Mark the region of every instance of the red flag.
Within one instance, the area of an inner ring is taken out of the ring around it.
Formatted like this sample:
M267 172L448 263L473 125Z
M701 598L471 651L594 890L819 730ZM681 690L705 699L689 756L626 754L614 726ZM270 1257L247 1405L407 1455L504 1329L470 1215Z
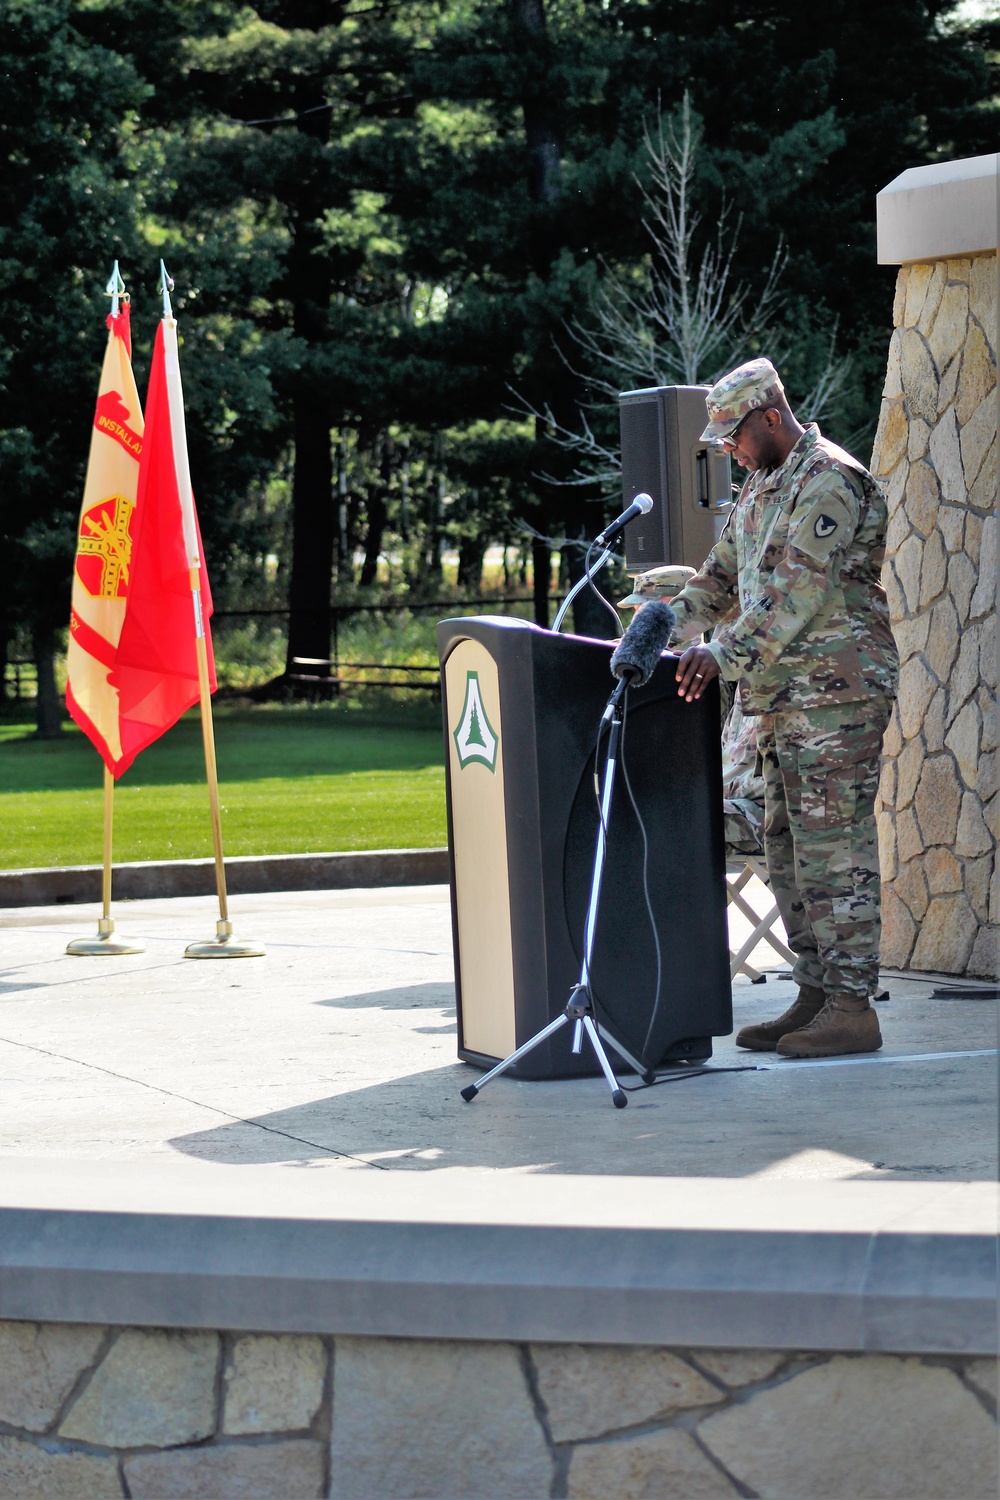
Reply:
M213 610L190 482L177 351L176 322L165 318L158 327L150 375L136 508L138 524L132 551L128 607L110 680L118 691L122 757L115 774L120 775L140 752L173 725L185 711L199 701L196 633L205 632L211 691L217 687L208 618Z
M123 769L118 696L110 680L128 603L131 551L137 526L136 499L143 429L142 413L130 363L131 345L128 301L122 303L119 313L108 317L109 337L103 363L93 425L75 557L67 664L67 706L72 717L89 737L115 776Z

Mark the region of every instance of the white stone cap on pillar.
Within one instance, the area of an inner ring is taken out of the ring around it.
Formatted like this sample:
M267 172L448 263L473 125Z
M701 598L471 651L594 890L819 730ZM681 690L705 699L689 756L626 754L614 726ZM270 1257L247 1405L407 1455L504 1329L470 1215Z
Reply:
M1000 152L987 155L909 168L879 192L876 199L878 262L882 264L900 264L987 253L1000 247Z

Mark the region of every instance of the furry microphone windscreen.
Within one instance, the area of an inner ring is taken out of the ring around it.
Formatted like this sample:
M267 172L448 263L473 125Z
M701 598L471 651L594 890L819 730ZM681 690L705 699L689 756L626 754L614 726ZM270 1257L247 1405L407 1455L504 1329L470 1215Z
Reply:
M618 678L628 677L632 686L644 686L652 675L661 654L670 639L675 623L675 613L665 601L655 599L639 610L616 649L611 659L611 673Z

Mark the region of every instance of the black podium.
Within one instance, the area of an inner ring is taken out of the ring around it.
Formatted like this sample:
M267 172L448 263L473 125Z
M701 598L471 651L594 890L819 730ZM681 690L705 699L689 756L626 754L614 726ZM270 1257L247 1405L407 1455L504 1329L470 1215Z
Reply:
M594 776L598 723L615 682L608 669L612 644L551 632L514 618L479 617L444 620L437 628L442 684L459 1057L487 1069L560 1014L579 975L599 818ZM607 855L591 972L598 1023L649 1069L711 1056L711 1038L732 1031L721 784L720 703L715 683L696 704L677 699L673 658L663 659L645 688L630 691L619 773L609 820ZM570 1026L529 1053L511 1072L526 1079L595 1073L594 1057L570 1053ZM648 880L662 957L661 1000L654 1016L656 948L643 894L641 831L628 795L626 771L649 839Z

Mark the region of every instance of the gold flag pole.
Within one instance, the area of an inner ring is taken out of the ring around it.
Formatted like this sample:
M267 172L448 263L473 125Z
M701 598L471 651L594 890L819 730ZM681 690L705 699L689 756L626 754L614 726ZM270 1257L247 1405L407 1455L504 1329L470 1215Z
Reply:
M220 916L217 922L215 939L196 941L185 947L185 956L193 958L216 958L266 955L264 946L250 939L234 937L232 923L229 918L221 823L221 815L207 651L201 597L199 568L191 568L190 579L196 626L196 644L202 730Z
M102 897L102 915L98 921L98 934L96 938L81 938L72 940L66 947L67 954L77 956L138 954L146 951L146 944L140 939L124 939L116 934L114 921L111 914L114 779L110 770L104 765ZM127 291L116 260L106 290L106 295L111 296L111 317L119 316L120 299Z
M200 707L219 908L215 939L194 941L184 949L184 956L194 958L220 958L265 956L266 948L255 940L236 938L229 918L221 824L221 816L204 613L201 594L200 561L188 462L182 390L177 350L176 331L169 295L174 284L160 260L166 376L175 467L189 566L189 577L194 617Z
M111 915L113 812L114 778L105 764L104 771L104 795L102 891L102 915L98 922L98 934L96 938L80 938L72 940L66 947L67 954L79 956L139 954L146 951L146 944L140 939L125 939L116 934L114 921Z
M104 819L103 842L102 897L102 915L101 922L111 923L112 856L113 839L114 779L108 767L104 765Z

